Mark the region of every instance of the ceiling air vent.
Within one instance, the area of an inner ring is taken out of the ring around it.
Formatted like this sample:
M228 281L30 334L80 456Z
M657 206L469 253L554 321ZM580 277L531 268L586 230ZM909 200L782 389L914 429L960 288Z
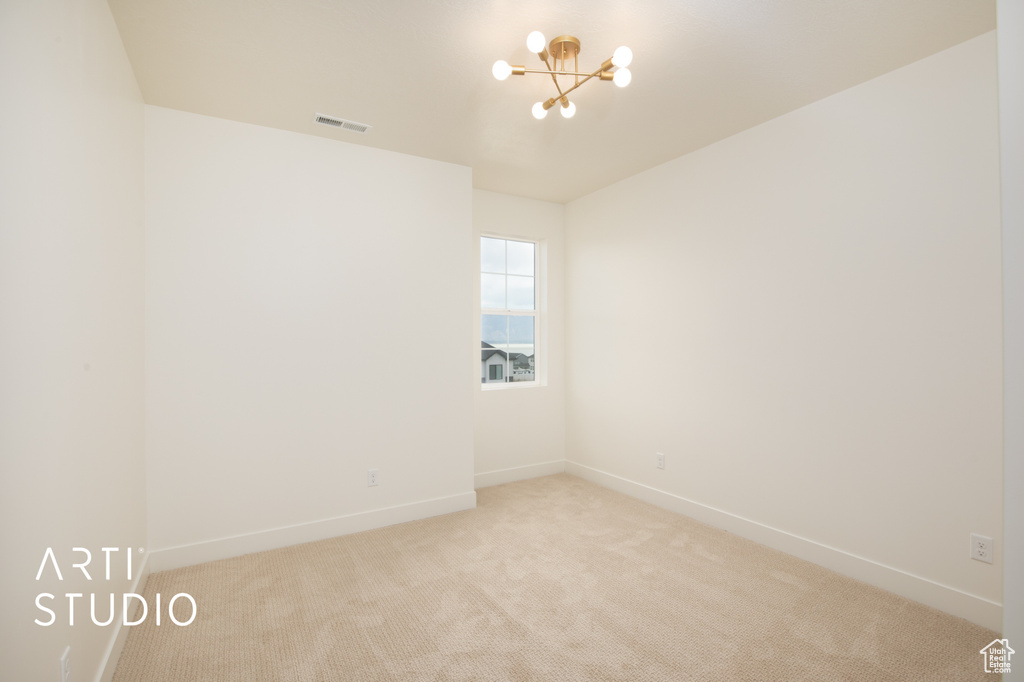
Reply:
M365 124L325 115L317 113L313 121L318 124L339 128L357 133L364 134L370 130L372 126Z

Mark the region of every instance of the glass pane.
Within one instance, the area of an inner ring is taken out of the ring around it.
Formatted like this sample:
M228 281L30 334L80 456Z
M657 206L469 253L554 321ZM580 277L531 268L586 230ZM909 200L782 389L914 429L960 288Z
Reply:
M535 381L535 321L533 317L517 316L510 316L509 321L509 352L508 356L509 374L509 382Z
M506 316L482 315L482 324L481 379L483 383L506 383L509 374L507 361L508 355L507 350L509 318Z
M535 244L527 242L507 241L507 271L509 274L534 276L535 250Z
M512 350L515 351L517 346L528 346L532 348L535 341L534 337L535 331L535 319L531 316L511 316L507 318L508 322L508 343L513 346Z
M513 352L509 353L509 364L510 366L508 380L510 382L526 382L535 381L536 376L535 372L533 348L531 346L528 352L519 353Z
M505 273L506 253L506 240L481 237L481 270L485 272L500 273Z
M508 343L508 327L509 319L507 316L491 315L482 315L482 341L484 349L491 347L505 349Z
M486 274L481 274L481 307L485 309L506 309L506 294L505 290L506 278L504 275Z
M534 278L530 277L514 276L510 275L507 277L508 295L508 308L512 310L534 310Z

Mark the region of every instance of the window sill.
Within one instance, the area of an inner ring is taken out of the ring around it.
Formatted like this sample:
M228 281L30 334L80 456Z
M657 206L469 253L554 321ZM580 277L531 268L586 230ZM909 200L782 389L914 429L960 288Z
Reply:
M542 383L538 381L530 382L491 383L480 383L480 390L484 392L512 390L521 390L541 387Z

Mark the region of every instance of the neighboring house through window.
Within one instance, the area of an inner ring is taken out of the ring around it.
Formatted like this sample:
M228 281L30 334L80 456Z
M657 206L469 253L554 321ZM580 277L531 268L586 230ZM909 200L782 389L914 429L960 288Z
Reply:
M536 381L537 293L537 280L536 273L537 245L533 242L482 236L480 245L481 257L481 320L482 326L481 379L484 384L524 382Z

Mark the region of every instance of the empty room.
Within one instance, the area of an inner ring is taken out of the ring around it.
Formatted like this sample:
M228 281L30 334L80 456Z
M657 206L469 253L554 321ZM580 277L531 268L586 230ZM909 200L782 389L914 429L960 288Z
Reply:
M402 680L986 680L1021 676L1024 623L1024 4L1016 0L601 0L400 2L393 0L3 0L0 4L0 591L0 681L127 682Z

